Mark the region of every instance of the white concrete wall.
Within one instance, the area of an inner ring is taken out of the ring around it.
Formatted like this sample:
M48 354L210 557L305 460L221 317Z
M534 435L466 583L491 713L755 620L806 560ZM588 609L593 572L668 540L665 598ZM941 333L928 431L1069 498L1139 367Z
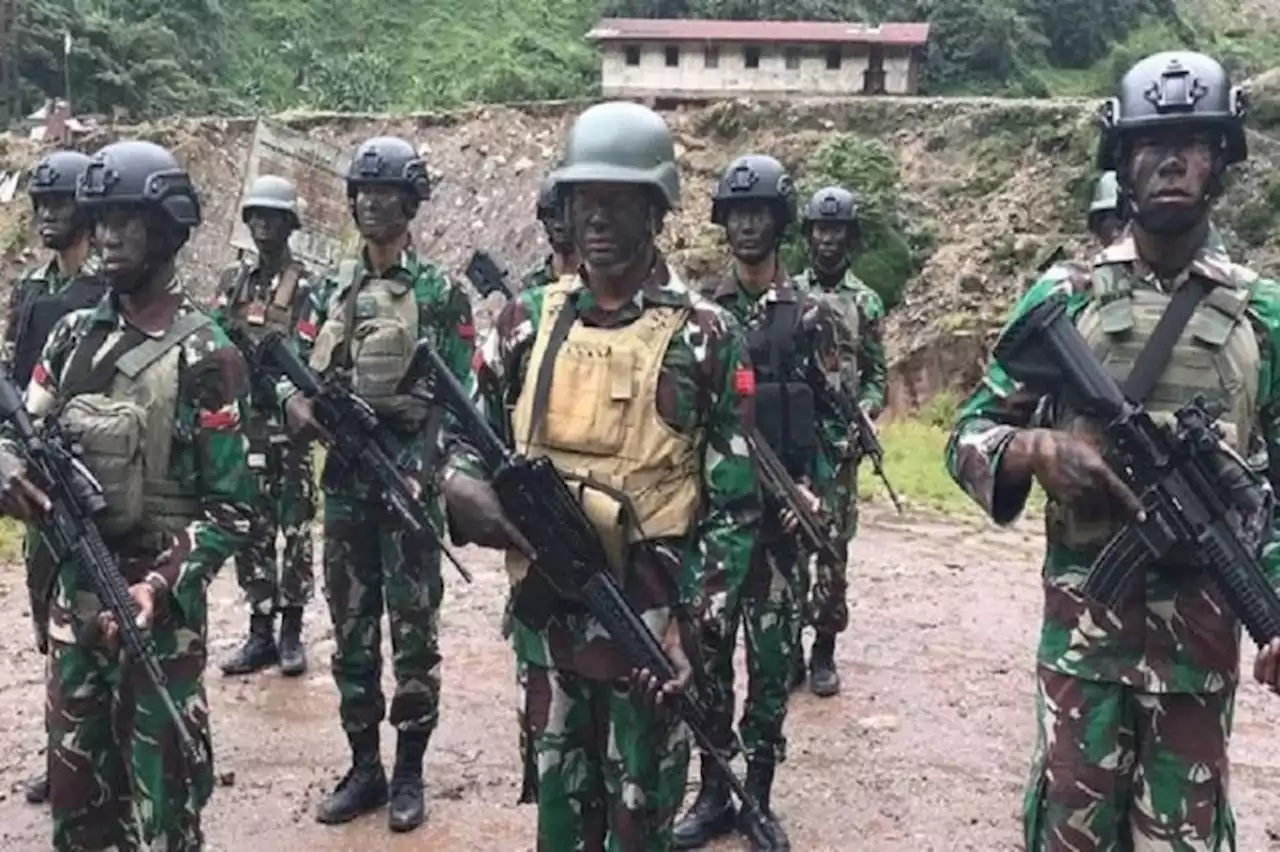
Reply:
M666 66L666 44L645 41L636 45L640 51L640 63L634 66L626 64L626 45L621 43L602 44L602 90L606 97L634 95L702 96L797 93L824 96L854 95L862 92L869 51L865 46L843 46L840 68L827 69L825 45L798 45L800 57L798 68L787 68L787 48L782 45L761 45L759 67L746 68L744 44L719 43L718 67L706 67L705 44L693 42L672 43L680 52L676 67ZM884 63L886 94L912 94L911 54L906 50L886 50Z

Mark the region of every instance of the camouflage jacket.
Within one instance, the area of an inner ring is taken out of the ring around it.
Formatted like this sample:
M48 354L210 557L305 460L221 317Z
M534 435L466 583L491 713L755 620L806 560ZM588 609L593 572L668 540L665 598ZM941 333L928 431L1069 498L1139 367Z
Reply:
M238 401L247 380L244 361L221 329L211 323L182 341L182 360L170 470L172 479L193 484L200 500L203 516L191 522L151 565L139 566L141 577L122 564L128 580L138 583L149 569L157 572L168 582L170 601L182 611L188 624L204 623L206 589L223 563L247 541L255 486L247 465ZM86 335L98 325L122 332L130 326L111 296L94 308L72 312L56 323L33 374L26 405L36 418L52 410L67 370ZM60 566L51 609L53 626L68 626L72 613L82 610L83 595L90 594L81 571L72 563ZM200 310L176 278L170 290L180 297L173 320Z
M463 386L470 392L476 387L472 364L475 335L471 304L463 287L432 263L420 259L412 248L406 248L392 267L381 276L411 284L418 306L420 339L429 340ZM333 311L340 307L344 284L331 274L310 289L296 327L295 341L304 360L309 357L320 328ZM425 485L433 482L432 471L424 470L426 442L421 433L415 435L397 434L402 450L400 465ZM368 493L368 484L360 478L358 471L340 470L332 458L327 458L323 489L327 492L360 496ZM277 393L282 403L297 390L286 379L277 385ZM361 277L374 275L366 251L361 251L359 273ZM450 416L444 416L442 429L445 434L454 429L456 421Z
M1147 692L1215 692L1232 686L1237 681L1239 628L1215 588L1152 568L1116 612L1103 611L1086 601L1078 589L1099 548L1070 549L1057 538L1049 524L1043 570L1045 605L1038 655L1040 665L1075 677L1130 685ZM1040 401L1010 379L1002 365L993 358L980 385L963 404L947 449L947 467L957 483L1000 525L1011 524L1024 508L1029 486L1000 485L998 478L1003 452L1018 430L1029 426ZM1262 278L1253 283L1246 314L1261 353L1254 430L1265 436L1270 453L1280 452L1280 298L1280 285ZM1077 318L1093 297L1089 270L1081 264L1065 264L1053 268L1024 295L1012 311L1011 321L1053 294L1067 293L1069 315ZM1191 273L1229 286L1250 280L1253 274L1207 244L1190 266ZM1118 267L1134 287L1155 287L1154 277L1136 257L1131 237L1123 237L1097 257L1121 261ZM1273 536L1262 554L1271 581L1280 583L1280 540Z
M887 379L887 358L883 338L884 303L878 294L859 279L850 268L835 287L829 290L825 289L812 270L807 270L792 279L792 286L801 291L826 292L835 295L844 310L858 312L858 336L856 347L843 346L840 356L841 385L849 396L867 409L871 417L877 417L886 403Z
M56 295L65 290L76 277L96 274L99 270L101 261L97 252L91 249L76 276L63 274L57 254L45 263L34 267L19 275L10 290L0 359L9 364L14 358L18 330L21 320L20 314L25 301L32 296L43 294Z
M677 331L663 359L656 400L659 416L675 430L687 434L699 429L705 437L701 475L704 510L690 541L658 541L660 555L633 566L622 584L630 600L651 617L663 617L675 605L701 613L713 598L723 597L730 578L745 577L761 512L757 478L743 438L743 424L750 421L750 368L734 320L672 277L661 257L649 280L631 303L611 312L598 308L584 282L572 295L581 322L596 326L621 327L636 321L650 305L694 305L684 328ZM497 377L503 392L514 398L527 379L528 363L542 313L544 288L523 291L503 308L477 359ZM577 615L554 620L540 633L515 621L512 639L518 657L535 665L586 670L615 652L591 618ZM463 441L449 447L450 465L470 475L486 475L479 460ZM671 599L670 583L654 582L654 572L673 572L659 561L675 566L677 600ZM483 400L491 421L503 415L501 398Z
M536 287L544 286L551 283L557 279L554 255L548 254L544 260L527 271L521 280L521 289L526 290Z

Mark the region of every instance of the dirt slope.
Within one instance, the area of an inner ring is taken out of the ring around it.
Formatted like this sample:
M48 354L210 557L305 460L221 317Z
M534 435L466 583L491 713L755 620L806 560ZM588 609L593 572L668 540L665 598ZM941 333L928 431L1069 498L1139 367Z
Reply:
M753 149L773 152L802 178L809 154L834 132L854 132L883 140L897 154L905 210L915 228L934 234L935 247L889 320L890 350L894 363L893 402L899 408L917 404L941 387L968 384L982 356L983 344L1039 259L1060 242L1080 248L1081 210L1092 169L1092 101L880 98L769 104L738 101L678 108L666 114L676 132L686 202L663 236L675 259L695 277L716 269L724 258L718 234L708 223L711 185L730 158ZM416 222L418 245L458 273L474 247L492 248L520 269L543 251L533 213L534 194L567 126L583 104L542 104L514 108L490 106L452 114L402 117L324 115L284 117L286 123L344 147L376 134L394 133L416 141L441 179L433 200ZM251 119L186 120L119 132L151 138L172 146L193 172L204 201L205 222L185 253L197 290L208 294L216 270L233 257L228 242L253 123ZM1267 194L1280 157L1280 143L1257 135L1250 167L1235 180L1222 220L1231 247L1244 259L1266 264L1278 256L1273 219L1280 204L1280 191ZM13 271L27 242L25 203L0 204L0 280ZM0 143L0 169L29 161L36 155L29 143ZM1253 246L1237 238L1234 227L1242 209L1254 210ZM105 133L86 141L87 147L106 143L113 135Z

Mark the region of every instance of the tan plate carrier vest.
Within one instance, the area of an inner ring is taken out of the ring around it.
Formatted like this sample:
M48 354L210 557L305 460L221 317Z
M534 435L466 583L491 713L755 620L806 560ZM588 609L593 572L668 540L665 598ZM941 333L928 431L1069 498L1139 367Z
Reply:
M1156 423L1172 423L1174 412L1200 394L1226 408L1219 420L1227 445L1246 456L1258 398L1258 372L1262 360L1255 333L1246 313L1256 276L1248 272L1231 285L1215 284L1201 301L1181 335L1156 386L1143 402ZM1124 382L1172 297L1147 286L1136 287L1125 264L1106 264L1095 267L1092 276L1092 299L1075 322L1080 332L1108 373L1118 382ZM1071 547L1093 546L1105 542L1118 528L1110 518L1088 517L1051 504L1050 523L1060 524L1062 542ZM1083 429L1081 420L1069 411L1060 422L1070 430Z
M640 540L683 536L691 530L700 507L699 436L681 434L664 421L657 410L658 380L669 344L691 314L688 307L648 306L633 323L619 328L595 328L576 321L554 358L554 370L543 426L531 437L536 378L546 354L551 330L580 278L571 274L547 286L525 381L513 411L513 431L517 452L531 459L545 455L572 484L579 483L578 497L603 540L615 574L621 578L629 544ZM507 568L513 583L523 579L529 564L521 554L508 551Z

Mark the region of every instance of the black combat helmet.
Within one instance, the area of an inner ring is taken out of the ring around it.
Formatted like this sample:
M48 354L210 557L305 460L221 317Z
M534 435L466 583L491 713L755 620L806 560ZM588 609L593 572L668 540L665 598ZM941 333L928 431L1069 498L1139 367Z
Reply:
M536 215L538 220L544 222L556 218L559 210L559 197L556 183L549 173L543 180L539 188L536 201Z
M431 190L430 181L425 162L418 155L414 147L409 142L396 137L383 136L370 139L362 143L353 156L346 180L348 198L353 202L360 187L378 185L397 186L408 195L410 216L416 214L419 205L430 198Z
M133 205L158 210L172 226L175 250L185 243L191 229L201 224L201 214L199 198L188 174L168 150L151 142L127 140L107 145L92 156L77 182L75 197L78 204L90 213L108 205Z
M801 214L801 227L805 234L809 231L813 222L820 221L847 223L856 231L858 226L858 206L856 196L845 188L833 185L821 188L814 193L806 204Z
M31 175L27 190L28 194L33 200L42 197L70 197L74 198L78 179L90 162L90 157L80 152L65 150L53 152L41 159Z
M1122 77L1117 94L1103 105L1101 119L1103 128L1098 151L1098 167L1104 171L1117 171L1122 187L1127 180L1126 167L1127 144L1134 134L1170 126L1205 127L1219 132L1223 166L1242 162L1248 157L1244 126L1246 100L1241 88L1231 85L1230 77L1219 61L1198 52L1180 50L1156 53L1139 61Z
M768 202L772 205L778 218L778 229L779 239L795 218L796 192L792 179L780 162L768 155L750 154L738 158L731 163L718 184L713 197L711 222L722 227L726 224L729 203L746 200L756 200Z

